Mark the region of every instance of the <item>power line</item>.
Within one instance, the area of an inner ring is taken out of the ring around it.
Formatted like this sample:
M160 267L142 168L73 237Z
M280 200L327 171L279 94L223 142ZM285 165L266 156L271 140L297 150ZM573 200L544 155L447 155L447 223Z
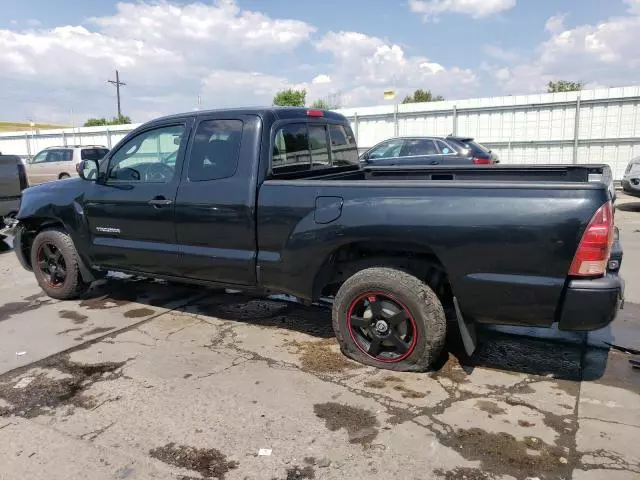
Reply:
M108 83L110 83L116 86L117 94L117 100L118 118L122 118L121 109L120 90L120 86L123 86L127 84L119 81L119 73L117 69L116 72L116 79L115 81L111 80L108 80Z

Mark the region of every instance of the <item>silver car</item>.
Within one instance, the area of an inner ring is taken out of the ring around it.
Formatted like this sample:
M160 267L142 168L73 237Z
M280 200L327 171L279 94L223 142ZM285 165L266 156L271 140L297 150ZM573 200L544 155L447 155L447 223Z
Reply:
M631 160L628 165L623 178L622 182L622 186L625 193L632 196L640 197L640 157L636 157Z
M109 152L109 148L99 145L77 145L73 146L49 147L40 152L30 159L26 165L27 173L30 185L77 176L77 165L83 160L100 160Z

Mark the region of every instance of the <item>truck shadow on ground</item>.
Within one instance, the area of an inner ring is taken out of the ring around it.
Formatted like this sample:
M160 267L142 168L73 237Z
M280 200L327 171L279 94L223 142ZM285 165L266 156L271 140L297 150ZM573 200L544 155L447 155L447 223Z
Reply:
M640 212L640 201L632 201L634 202L629 202L621 204L616 204L616 209L619 210L627 212Z
M0 254L3 254L12 251L12 246L8 243L7 239L2 236L0 236Z
M81 302L81 306L91 309L101 309L133 303L159 307L184 301L185 305L176 307L175 311L207 316L211 318L267 328L283 329L304 334L320 339L334 338L330 309L324 306L305 306L298 303L246 293L227 294L218 289L205 289L199 286L177 285L133 277L126 280L110 280L91 290ZM546 329L527 329L525 334L486 327L478 328L478 347L471 357L466 355L456 327L450 326L445 351L433 368L437 371L445 367L450 354L456 358L467 374L471 375L476 367L497 369L517 373L523 373L575 381L599 379L607 367L607 349L595 348L588 346L586 334L575 334L566 342L562 337L553 339L553 331ZM199 293L200 298L192 302L186 301ZM590 359L588 368L584 365L586 356Z
M602 377L607 367L608 348L598 348L587 345L586 334L584 340L577 342L551 338L547 335L536 337L529 333L525 335L498 331L488 328L478 328L478 341L476 350L471 357L466 354L459 335L454 329L449 332L447 342L447 352L435 366L436 370L443 368L450 354L455 357L467 375L471 375L476 367L493 369L539 376L547 376L562 380L583 381L597 380ZM588 356L588 369L585 360Z

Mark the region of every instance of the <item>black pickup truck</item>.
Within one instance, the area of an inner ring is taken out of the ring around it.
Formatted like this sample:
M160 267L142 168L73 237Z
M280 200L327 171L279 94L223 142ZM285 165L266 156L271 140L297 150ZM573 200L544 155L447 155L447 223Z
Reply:
M361 362L395 370L426 370L444 345L448 317L460 328L469 350L473 350L475 323L494 323L549 327L555 323L565 330L589 330L603 327L613 320L622 301L623 283L617 274L621 252L613 262L610 256L616 242L612 203L606 184L597 180L607 166L481 167L360 167L354 135L346 118L336 113L300 108L268 108L195 112L156 119L129 133L102 161L83 161L79 177L37 186L25 190L15 226L15 252L25 268L32 269L43 291L57 299L73 299L105 271L114 270L176 281L294 295L306 302L333 297L333 325L343 353Z

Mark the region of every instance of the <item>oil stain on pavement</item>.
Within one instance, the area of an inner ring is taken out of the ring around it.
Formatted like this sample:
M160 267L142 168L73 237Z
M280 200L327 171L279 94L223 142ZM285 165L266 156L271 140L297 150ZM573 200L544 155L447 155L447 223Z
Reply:
M69 360L67 356L59 356L40 363L22 372L3 379L0 385L0 399L7 401L9 406L0 408L0 416L17 415L26 418L31 418L50 413L56 408L65 405L69 405L86 409L95 408L96 402L92 397L82 393L94 383L101 381L112 380L120 376L119 370L126 362L107 362L89 365L74 363ZM22 379L27 385L22 388L15 388Z
M238 468L239 464L237 461L231 461L223 454L219 450L211 448L207 449L169 443L163 446L150 450L150 456L165 463L176 467L194 471L199 473L204 479L216 479L223 480L229 471Z

